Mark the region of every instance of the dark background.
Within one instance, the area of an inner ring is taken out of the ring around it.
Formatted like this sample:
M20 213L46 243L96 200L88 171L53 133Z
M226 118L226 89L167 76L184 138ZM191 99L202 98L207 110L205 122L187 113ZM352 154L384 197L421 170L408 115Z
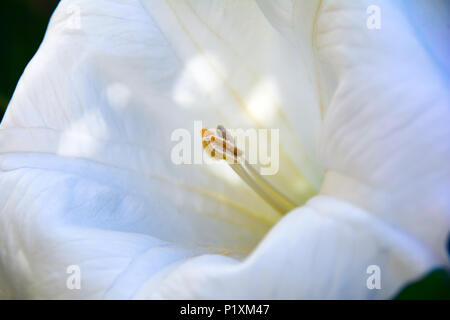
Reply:
M17 83L26 66L37 50L43 38L50 17L60 0L0 0L0 21L1 39L0 62L0 120L3 116L4 112L13 93Z
M60 0L0 0L0 27L1 31L0 70L0 119L2 118L9 101L15 89L17 83L27 64L37 51L46 31L47 25L52 13ZM450 273L446 270L442 269L438 269L425 276L422 280L408 286L399 294L397 298L402 299L450 299Z

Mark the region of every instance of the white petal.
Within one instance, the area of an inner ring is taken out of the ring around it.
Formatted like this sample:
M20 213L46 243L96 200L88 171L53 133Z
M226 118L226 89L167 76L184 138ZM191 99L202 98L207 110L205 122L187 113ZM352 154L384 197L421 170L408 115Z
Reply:
M138 292L135 298L208 299L361 299L369 298L376 299L392 297L406 282L413 280L432 266L435 262L426 249L413 239L403 234L364 211L345 202L324 196L319 196L309 201L307 205L290 213L272 229L265 239L245 262L239 263L228 257L209 255L195 258L177 267L170 273L160 277L159 281L152 280ZM373 272L368 267L374 265L379 266L381 289L369 289L367 282Z
M445 246L450 228L450 131L450 118L448 78L417 37L402 8L389 1L375 1L381 10L381 30L369 30L361 20L361 15L372 2L368 1L357 2L331 1L323 4L317 27L317 50L325 64L333 70L338 84L324 121L321 149L324 165L328 170L322 193L345 199L367 210L386 222L420 240L444 264L449 264Z

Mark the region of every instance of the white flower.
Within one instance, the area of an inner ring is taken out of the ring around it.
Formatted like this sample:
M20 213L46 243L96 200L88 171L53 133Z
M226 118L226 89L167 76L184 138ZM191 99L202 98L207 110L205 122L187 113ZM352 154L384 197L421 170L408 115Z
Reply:
M23 74L0 128L0 297L23 298L389 298L405 285L437 265L448 266L445 244L450 226L450 128L447 6L444 1L406 1L404 6L390 1L242 1L62 0L52 19L43 44ZM281 165L279 173L271 179L290 196L306 204L282 217L253 192L225 164L177 166L170 162L171 132L178 128L190 128L196 119L209 126L280 128ZM366 27L367 7L374 4L381 8L381 29L371 30ZM366 285L369 265L379 265L381 272L381 290L369 290ZM67 267L75 265L81 270L81 290L67 288Z

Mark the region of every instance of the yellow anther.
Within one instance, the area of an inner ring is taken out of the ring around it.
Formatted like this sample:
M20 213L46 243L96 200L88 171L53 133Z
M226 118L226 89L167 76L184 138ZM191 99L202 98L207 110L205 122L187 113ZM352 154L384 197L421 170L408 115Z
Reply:
M238 163L238 158L242 155L242 151L240 151L234 143L234 141L225 139L222 137L222 133L218 130L207 129L205 127L202 131L202 144L204 148L212 158L219 159L223 159L228 161L232 163Z

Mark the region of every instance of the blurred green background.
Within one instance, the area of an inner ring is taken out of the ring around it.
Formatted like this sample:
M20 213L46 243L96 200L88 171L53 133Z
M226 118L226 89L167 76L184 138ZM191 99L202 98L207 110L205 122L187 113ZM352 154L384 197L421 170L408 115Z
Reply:
M2 48L0 51L0 112L2 117L18 81L26 66L37 50L42 40L52 13L60 0L0 0L0 21L2 33ZM446 270L441 269L432 271L421 280L415 283L407 285L398 295L396 299L450 299L450 273Z
M0 0L0 13L1 35L2 39L1 43L0 58L0 118L2 118L9 101L14 91L16 85L27 64L37 50L43 38L50 17L60 0Z

